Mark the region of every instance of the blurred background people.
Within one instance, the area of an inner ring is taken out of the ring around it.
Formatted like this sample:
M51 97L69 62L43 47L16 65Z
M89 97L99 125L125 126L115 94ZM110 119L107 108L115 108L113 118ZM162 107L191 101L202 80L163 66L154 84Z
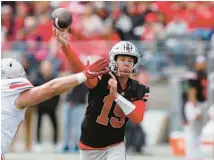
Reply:
M167 35L170 36L180 35L184 34L188 32L188 27L187 22L180 16L178 15L174 17L171 22L167 23L169 24L167 25L165 30Z
M53 130L53 146L55 147L57 147L58 137L58 123L57 116L56 111L57 113L57 107L59 103L60 97L59 95L54 97L49 100L43 102L39 104L38 103L38 107L37 114L38 112L37 121L37 131L36 129L37 135L36 141L37 139L37 146L35 146L34 150L37 152L41 152L41 150L40 146L42 142L41 137L42 117L46 114L49 116ZM39 86L55 78L53 71L52 63L50 61L46 60L41 62L39 70L37 77L34 82L34 86ZM54 148L56 149L58 148Z
M140 126L142 125L137 125L133 123L130 120L127 124L126 131L126 149L131 152L137 153L141 153L145 154L143 149L144 149L145 144L146 146L146 140L145 142L146 137L145 132L144 132L142 127Z
M68 93L67 97L65 101L66 101L63 105L63 115L64 119L63 130L63 143L62 152L76 152L79 150L78 145L79 140L81 132L80 126L84 117L86 106L87 99L88 89L85 85L86 84L81 84L73 89L70 93Z
M192 73L192 77L189 80L188 99L186 103L184 108L184 112L186 117L187 123L185 126L185 141L186 145L185 149L186 153L186 158L189 159L201 159L201 146L200 142L201 138L201 134L204 123L206 117L206 111L208 107L207 98L207 87L208 83L206 69L206 60L204 56L198 56L196 59L195 69L195 73Z

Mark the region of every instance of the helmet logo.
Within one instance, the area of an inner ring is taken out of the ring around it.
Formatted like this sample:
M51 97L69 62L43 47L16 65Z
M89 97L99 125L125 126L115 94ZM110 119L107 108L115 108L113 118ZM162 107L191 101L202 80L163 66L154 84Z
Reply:
M133 48L133 46L128 43L125 43L124 47L123 45L124 49L125 51L126 49L126 51L131 53Z

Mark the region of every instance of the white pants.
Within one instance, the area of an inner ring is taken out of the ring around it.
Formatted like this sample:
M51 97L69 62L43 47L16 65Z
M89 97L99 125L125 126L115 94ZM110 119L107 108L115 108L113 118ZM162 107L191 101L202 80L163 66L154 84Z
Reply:
M124 143L121 143L115 146L111 146L106 149L102 150L80 150L80 160L126 160L126 156L125 147Z
M204 111L205 109L206 111L206 103L198 103L195 107L192 103L188 102L187 102L185 106L185 112L188 122L188 123L185 127L185 149L186 159L189 160L199 160L202 158L200 144L201 133L203 125L203 120L205 116ZM198 120L195 119L199 111L202 113L202 119Z
M200 160L202 157L201 152L200 139L200 135L202 134L194 132L193 132L189 126L186 126L185 131L185 152L186 156L185 156L187 160Z

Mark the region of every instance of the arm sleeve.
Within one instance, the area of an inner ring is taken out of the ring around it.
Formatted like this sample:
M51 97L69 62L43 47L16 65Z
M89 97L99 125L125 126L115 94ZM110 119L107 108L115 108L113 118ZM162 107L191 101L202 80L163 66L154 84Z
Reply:
M145 109L145 102L142 100L136 100L138 101L134 101L133 103L135 107L135 109L129 114L127 116L131 121L137 124L141 123L143 121Z
M137 124L141 122L142 121L144 117L144 113L146 109L146 103L149 97L150 90L149 87L148 87L144 85L140 85L138 86L137 95L137 100L132 103L135 105L135 109L127 116L130 120Z
M16 78L18 79L13 79L12 82L9 83L9 88L11 92L10 93L14 95L12 100L12 105L15 110L19 110L20 109L16 108L15 103L16 100L19 95L23 92L34 87L31 83L30 81L29 81L25 78Z
M134 100L132 103L120 95L118 97L115 101L116 101L127 117L133 122L137 124L138 124L142 121L144 117L145 107L145 103L148 99L149 95L149 87L147 87L143 85L136 85L137 90L134 90L133 95L138 96L133 98L137 100ZM134 93L136 92L137 94ZM127 113L129 114L126 114Z
M139 85L137 91L137 99L140 100L144 100L142 101L147 102L148 99L150 94L150 88L147 86L143 85Z

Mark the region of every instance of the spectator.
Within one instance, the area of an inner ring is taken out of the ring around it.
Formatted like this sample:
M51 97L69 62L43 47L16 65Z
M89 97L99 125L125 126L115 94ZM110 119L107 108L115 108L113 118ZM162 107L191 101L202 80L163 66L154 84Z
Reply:
M144 21L144 13L139 10L138 6L139 4L135 2L126 2L125 5L124 11L120 16L115 22L115 26L119 32L120 36L122 40L139 40L140 38L140 37L136 32L135 30L139 27L143 25Z
M81 125L81 123L84 117L86 101L86 97L88 92L87 86L86 88L85 84L81 84L72 90L68 95L66 99L66 103L64 103L64 112L63 110L64 118L64 126L63 145L63 152L75 151L73 152L75 152L79 150L78 147L78 142L80 137L81 129L80 131ZM72 134L72 144L70 144L70 137Z
M188 32L188 24L184 21L182 17L178 16L175 16L171 22L170 21L166 27L165 31L167 36L173 36L180 35L184 34Z
M95 7L95 13L103 20L105 20L108 16L108 14L106 8L105 9L106 2L102 1L96 1L92 2Z
M185 105L184 112L187 120L187 124L185 127L185 148L186 158L189 159L200 159L202 158L200 146L200 137L203 125L204 118L207 116L204 114L207 107L207 78L206 69L205 71L206 64L205 57L199 55L196 59L196 63L195 67L196 71L192 78L189 80L188 99L187 103Z
M10 5L3 5L1 8L1 22L3 27L5 27L6 34L5 37L6 40L9 41L13 40L14 36L14 27L13 29L14 23L12 9Z
M25 19L29 14L29 7L24 2L21 2L16 4L17 5L15 22L15 26L16 36L15 38L18 40L24 40L25 36L24 38L25 34L24 36L24 31L23 27L24 29Z
M52 21L50 19L48 14L47 13L43 13L45 14L42 14L38 17L39 21L39 23L36 28L36 34L37 36L35 37L40 37L41 39L41 41L50 41L51 38L53 33L51 27L52 29Z
M145 24L142 29L142 31L141 40L150 41L159 40L157 39L162 39L163 37L163 33L164 27L162 23L158 19L158 17L156 13L149 13L145 18L146 23Z
M140 124L135 124L129 121L127 124L126 131L126 147L129 151L129 149L133 149L134 152L138 153L142 153L143 150L142 149L145 145L145 138L146 136Z
M44 114L48 114L49 118L50 117L53 128L53 144L55 148L53 149L57 149L58 135L58 127L56 113L57 108L59 101L60 97L59 95L39 104L38 105L38 109L37 128L37 145L35 146L35 150L36 152L40 152L41 150L41 132L42 118ZM34 82L34 85L37 86L41 85L55 78L53 75L52 65L50 61L46 60L41 63L39 72L38 73L37 78Z
M81 22L80 22L82 26L81 31L83 37L87 39L95 39L100 37L104 35L104 25L102 19L97 15L94 12L93 6L90 4L86 4L85 7L85 11L82 17Z

